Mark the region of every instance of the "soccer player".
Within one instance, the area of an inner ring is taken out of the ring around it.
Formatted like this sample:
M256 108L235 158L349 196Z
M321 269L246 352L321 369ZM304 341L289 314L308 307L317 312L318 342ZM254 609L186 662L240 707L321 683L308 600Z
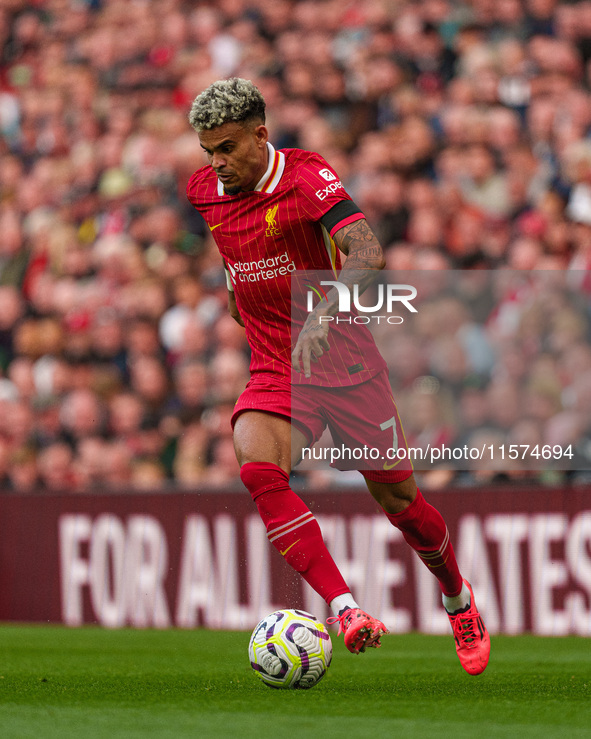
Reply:
M265 102L258 88L246 79L234 78L215 82L194 99L189 118L210 163L194 172L187 187L188 199L206 220L227 269L230 314L244 327L251 350L251 379L236 405L232 420L235 446L242 481L250 493L266 527L268 538L285 559L328 603L349 650L355 654L379 645L386 626L360 608L324 543L318 523L307 506L290 488L289 475L305 447L316 442L328 424L334 439L355 447L372 446L386 452L394 439L404 438L388 379L387 368L367 330L325 320L338 312L335 288L301 320L292 315L292 276L300 271L335 270L341 283L362 292L384 267L383 251L361 211L347 194L334 170L318 154L295 149L275 150L269 141L265 120ZM368 488L388 518L439 581L462 667L472 674L481 674L488 662L490 639L475 605L470 584L461 577L444 519L418 491L411 468L389 462L379 469L361 470ZM291 342L292 321L299 319L297 341ZM339 251L347 257L341 265Z

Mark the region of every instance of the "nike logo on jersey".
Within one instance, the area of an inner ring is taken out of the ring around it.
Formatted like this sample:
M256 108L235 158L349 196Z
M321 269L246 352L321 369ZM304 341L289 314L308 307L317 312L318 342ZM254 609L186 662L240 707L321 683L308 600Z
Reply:
M210 231L212 231L221 226L223 222L222 222L210 227Z

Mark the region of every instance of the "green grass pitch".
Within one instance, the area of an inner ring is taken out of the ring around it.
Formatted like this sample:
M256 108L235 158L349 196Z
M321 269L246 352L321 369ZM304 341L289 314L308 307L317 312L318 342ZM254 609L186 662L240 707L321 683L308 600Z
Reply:
M489 667L481 677L465 675L455 655L452 638L414 634L386 636L382 648L357 656L347 653L341 639L334 638L334 663L321 683L310 691L279 691L266 688L250 670L247 654L248 634L235 632L74 629L54 627L1 625L0 630L0 736L4 739L125 739L197 737L201 739L302 737L323 739L445 737L474 736L492 738L591 737L591 641L579 638L494 637Z

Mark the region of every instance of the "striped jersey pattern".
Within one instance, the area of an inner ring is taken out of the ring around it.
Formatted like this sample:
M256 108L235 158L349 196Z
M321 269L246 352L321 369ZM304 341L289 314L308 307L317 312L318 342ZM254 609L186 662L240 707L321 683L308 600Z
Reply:
M319 221L338 202L351 199L334 171L319 154L296 149L276 150L267 143L269 155L268 168L254 190L228 195L209 164L196 171L188 182L187 197L204 218L229 271L235 294L237 306L244 321L247 339L251 349L251 373L267 372L282 376L294 383L337 387L357 384L372 378L386 366L366 326L331 323L329 338L331 348L314 367L311 379L292 371L291 358L292 347L307 316L302 293L306 275L318 282L317 270L332 276L319 279L335 279L342 264L331 235L348 223L364 217L361 212L335 224L329 234Z

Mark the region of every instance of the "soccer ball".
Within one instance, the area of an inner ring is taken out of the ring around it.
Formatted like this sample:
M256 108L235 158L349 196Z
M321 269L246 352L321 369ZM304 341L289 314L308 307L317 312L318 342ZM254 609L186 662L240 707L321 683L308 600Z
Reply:
M332 658L332 643L325 625L310 614L299 610L279 610L267 616L255 628L249 641L249 657L252 668L263 682L270 687L292 689L308 689L317 684L327 671Z

